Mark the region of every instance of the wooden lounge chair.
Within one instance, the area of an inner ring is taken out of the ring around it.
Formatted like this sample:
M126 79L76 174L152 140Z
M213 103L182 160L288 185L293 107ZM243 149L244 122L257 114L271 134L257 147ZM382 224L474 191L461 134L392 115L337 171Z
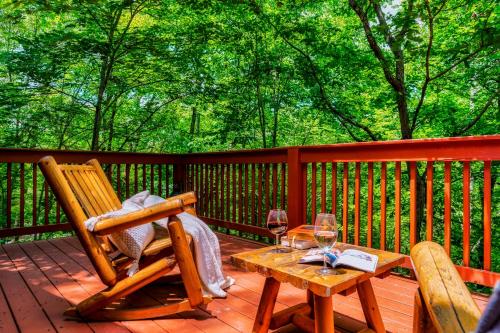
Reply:
M447 254L441 246L432 242L425 241L418 244L411 249L411 258L417 276L419 287L415 295L414 319L413 332L472 332L476 329L481 313L478 307Z
M50 155L41 159L38 164L103 283L108 287L65 311L65 315L90 320L134 320L164 316L205 306L212 299L203 296L201 284L189 246L189 242L182 225L175 215L183 211L194 214L195 194L191 192L170 198L166 202L124 215L100 220L96 225L92 233L87 230L84 223L88 218L121 208L121 203L97 160L91 160L82 165L58 165ZM156 220L170 216L168 227L170 237L155 240L147 246L142 255L137 273L128 278L126 273L133 260L123 255L113 259L108 256L113 249L106 236L111 233ZM143 287L159 280L173 280L171 275L163 277L178 264L182 284L178 284L180 296L175 296L152 306L142 307L131 307L123 305L131 294Z

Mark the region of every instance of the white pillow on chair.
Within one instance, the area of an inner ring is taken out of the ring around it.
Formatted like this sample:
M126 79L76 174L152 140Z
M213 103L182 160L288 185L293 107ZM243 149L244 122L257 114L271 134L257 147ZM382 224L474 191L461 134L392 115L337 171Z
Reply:
M147 223L110 234L108 237L120 252L135 260L127 273L130 277L137 272L139 265L139 261L143 251L146 247L154 238L155 232L152 223ZM121 216L144 208L144 202L150 195L149 191L144 191L134 195L122 203L122 208L118 210L106 213L97 217L93 217L86 221L85 224L88 230L93 231L95 224L98 221L105 218Z
M110 241L115 245L120 252L135 260L134 262L127 273L130 277L137 272L140 259L143 251L146 247L154 238L155 232L152 223L146 223L120 231L113 233L109 236ZM124 215L144 208L144 200L150 195L148 191L143 191L124 201L121 209L110 213L114 216Z

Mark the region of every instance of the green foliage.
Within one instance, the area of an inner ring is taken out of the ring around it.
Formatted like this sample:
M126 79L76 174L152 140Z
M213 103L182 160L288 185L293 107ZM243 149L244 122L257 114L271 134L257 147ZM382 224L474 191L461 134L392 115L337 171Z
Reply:
M141 151L198 151L341 142L357 140L404 138L396 92L384 75L383 66L370 47L359 18L348 3L320 1L249 1L245 2L191 1L77 1L5 2L1 9L0 38L0 120L2 146ZM403 35L396 43L404 55L404 87L409 118L415 117L414 138L496 133L498 129L498 17L494 2L476 1L463 6L458 1L431 3L427 12L427 1L411 1L400 4L380 2L387 26L382 25L376 14L375 3L359 2L364 9L374 36L389 66L396 59L385 37L389 33ZM426 52L429 45L431 18L433 31L432 46L428 62L430 77L441 75L429 83L418 108L426 75Z

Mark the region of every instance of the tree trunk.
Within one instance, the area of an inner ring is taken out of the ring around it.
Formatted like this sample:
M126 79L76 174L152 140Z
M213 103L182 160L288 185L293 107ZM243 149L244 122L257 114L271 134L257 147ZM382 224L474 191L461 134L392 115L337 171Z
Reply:
M192 141L196 132L196 128L197 120L198 116L196 107L192 107L192 112L190 130L190 140ZM191 153L193 149L192 145L190 145L189 148L188 152Z
M95 108L94 120L93 125L93 131L91 147L91 151L99 151L99 141L101 121L102 109L103 99L107 83L107 73L109 70L108 66L109 62L108 56L106 54L101 65L100 76L100 80L97 97L97 102Z

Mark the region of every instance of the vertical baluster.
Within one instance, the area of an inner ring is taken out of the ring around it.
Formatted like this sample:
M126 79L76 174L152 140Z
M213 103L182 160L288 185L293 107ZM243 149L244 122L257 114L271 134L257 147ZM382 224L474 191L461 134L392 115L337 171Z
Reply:
M302 171L302 190L303 188L302 195L302 220L302 224L307 224L307 187L308 189L307 182L307 173L308 171L307 164L303 164L301 167ZM314 219L313 221L310 223L314 223Z
M284 210L285 208L285 198L286 194L285 185L286 177L285 179L286 173L286 165L285 163L281 163L281 171L280 175L281 177L280 184L281 188L280 193L280 199L281 201L280 208Z
M451 162L445 162L444 173L444 247L447 254L450 255L451 251Z
M107 177L110 182L112 181L112 164L107 164Z
M209 190L210 192L209 185L209 166L208 164L204 164L204 216L208 217L209 215Z
M206 200L206 211L207 211L206 215L207 217L211 217L211 210L212 206L211 203L212 189L212 185L213 173L212 164L207 164L207 188L206 195L207 193Z
M426 236L428 241L432 241L433 237L433 162L428 160L426 171L426 200Z
M255 186L256 168L256 164L252 164L251 173L251 213L252 225L257 225L256 221L255 208Z
M245 197L244 205L244 209L245 215L244 219L246 224L250 224L249 205L249 178L248 180L249 174L249 168L250 164L246 164L245 167L245 172L244 176L245 180L245 185L244 199Z
M332 201L332 208L331 210L332 214L336 215L337 213L337 163L333 161L332 166L332 185L331 189L332 189L331 193Z
M368 195L367 201L368 199L367 210L367 247L372 247L373 237L372 239L373 227L373 162L369 162L368 165L368 192L367 197Z
M466 161L463 165L463 264L468 267L470 264L470 162Z
M32 177L33 181L32 182L33 184L32 189L33 187L32 200L32 226L36 226L37 224L37 164L33 162L32 167Z
M326 213L326 163L322 162L324 163L321 163L321 211L322 213Z
M277 195L278 191L277 190L278 186L277 175L277 166L279 166L275 163L273 164L272 165L272 208L274 209L278 208L277 203Z
M346 243L348 243L348 195L349 190L348 173L349 169L348 168L348 163L344 161L343 166L343 216L342 220L343 222L343 226L342 241Z
M61 222L61 207L58 201L56 201L56 224L60 224Z
M380 249L385 251L386 235L386 171L387 169L386 162L381 162L381 175L380 188L381 186L380 193L380 206L381 204L380 213Z
M167 197L171 196L170 189L169 178L170 170L170 166L168 163L165 167L165 175L166 191L166 195ZM198 207L198 202L196 205L197 209ZM198 195L198 193L195 194Z
M355 227L354 234L354 241L355 245L359 245L360 239L360 163L356 161L355 166L355 210L354 229Z
M243 200L242 196L243 192L243 170L244 164L239 164L238 173L238 223L243 224Z
M200 186L199 191L200 193L198 194L200 198L199 200L200 206L200 214L205 217L205 167L204 163L199 165L200 173Z
M231 221L231 211L232 213L231 206L232 201L231 198L231 189L232 191L231 184L231 170L232 164L227 164L227 166L225 174L226 178L225 185L225 210L226 214L225 219L227 221Z
M401 162L395 162L395 238L394 251L399 254L400 251L400 236L401 214Z
M312 164L311 191L311 219L312 223L314 223L316 216L317 196L317 166L315 162L313 162Z
M214 193L215 207L215 211L213 217L213 218L218 219L220 207L219 206L219 179L220 177L219 164L215 164L214 166L215 170L215 189Z
M129 198L130 196L130 164L126 164L125 167L125 184L126 198Z
M49 189L47 181L45 179L44 184L44 224L47 225L49 224Z
M151 194L155 194L155 188L154 181L155 179L154 164L150 164L150 192Z
M484 187L483 191L484 199L483 203L484 217L483 237L484 241L483 253L484 261L484 266L483 266L485 270L491 270L491 186L491 161L484 161Z
M117 188L117 193L120 200L122 200L121 191L121 164L117 164L116 178Z
M264 215L267 221L267 215L270 209L270 199L271 201L270 192L270 170L269 168L270 166L267 162L265 165L265 202L265 208Z
M201 214L200 201L201 203L201 169L199 164L196 164L195 170L196 176L196 184L195 188L197 200L197 204L196 205L198 214Z
M197 205L198 211L196 212L200 215L203 215L203 168L201 164L197 164L197 174L198 172L197 179Z
M410 248L412 248L417 242L417 201L417 167L416 162L410 162Z
M219 214L218 216L221 221L224 221L224 213L226 209L226 207L224 205L224 192L225 194L224 185L224 164L221 164L220 167L220 188L219 193L220 191L219 202Z
M258 214L257 225L262 227L262 197L263 199L262 192L262 179L263 175L262 164L259 163L258 166L258 210L257 208Z
M224 176L225 172L225 164L221 164L220 171L220 202L219 207L220 205L219 219L223 221L224 220L224 216L225 208L224 202L225 187L224 189L225 180Z
M24 227L24 221L25 201L25 167L24 163L20 163L19 176L20 174L20 199L19 214L20 212L19 219L19 227L22 228Z
M138 193L138 165L136 164L134 164L134 193Z
M236 201L237 196L236 185L236 172L237 164L233 164L232 173L232 212L231 221L235 222L236 223L237 222L236 211L237 204Z
M10 229L12 228L12 163L7 163L7 184L6 213L7 224L5 228Z
M146 177L146 165L144 164L142 164L142 191L145 191L147 186Z
M194 164L193 167L193 190L197 197L198 191L198 179L197 174L198 176L197 168L197 164ZM168 191L168 182L167 184L167 193Z
M163 190L162 181L162 164L159 164L157 165L158 169L158 195L162 197L163 197L162 190ZM189 186L189 190L192 190L191 183L192 179L191 177L191 173L189 173L190 177L189 178L190 183Z
M215 172L214 168L214 164L210 164L209 166L210 168L209 187L210 190L209 195L209 203L210 207L209 211L209 215L212 219L214 216L214 207L215 209L214 200L214 172Z
M189 181L189 166L188 164L184 164L182 165L183 169L183 178L182 182L183 184L183 192L184 192L188 191Z
M219 201L218 196L218 190L219 186L218 184L219 180L218 171L218 164L214 164L213 166L214 170L213 189L213 204L212 202L213 208L213 214L212 218L217 218Z

